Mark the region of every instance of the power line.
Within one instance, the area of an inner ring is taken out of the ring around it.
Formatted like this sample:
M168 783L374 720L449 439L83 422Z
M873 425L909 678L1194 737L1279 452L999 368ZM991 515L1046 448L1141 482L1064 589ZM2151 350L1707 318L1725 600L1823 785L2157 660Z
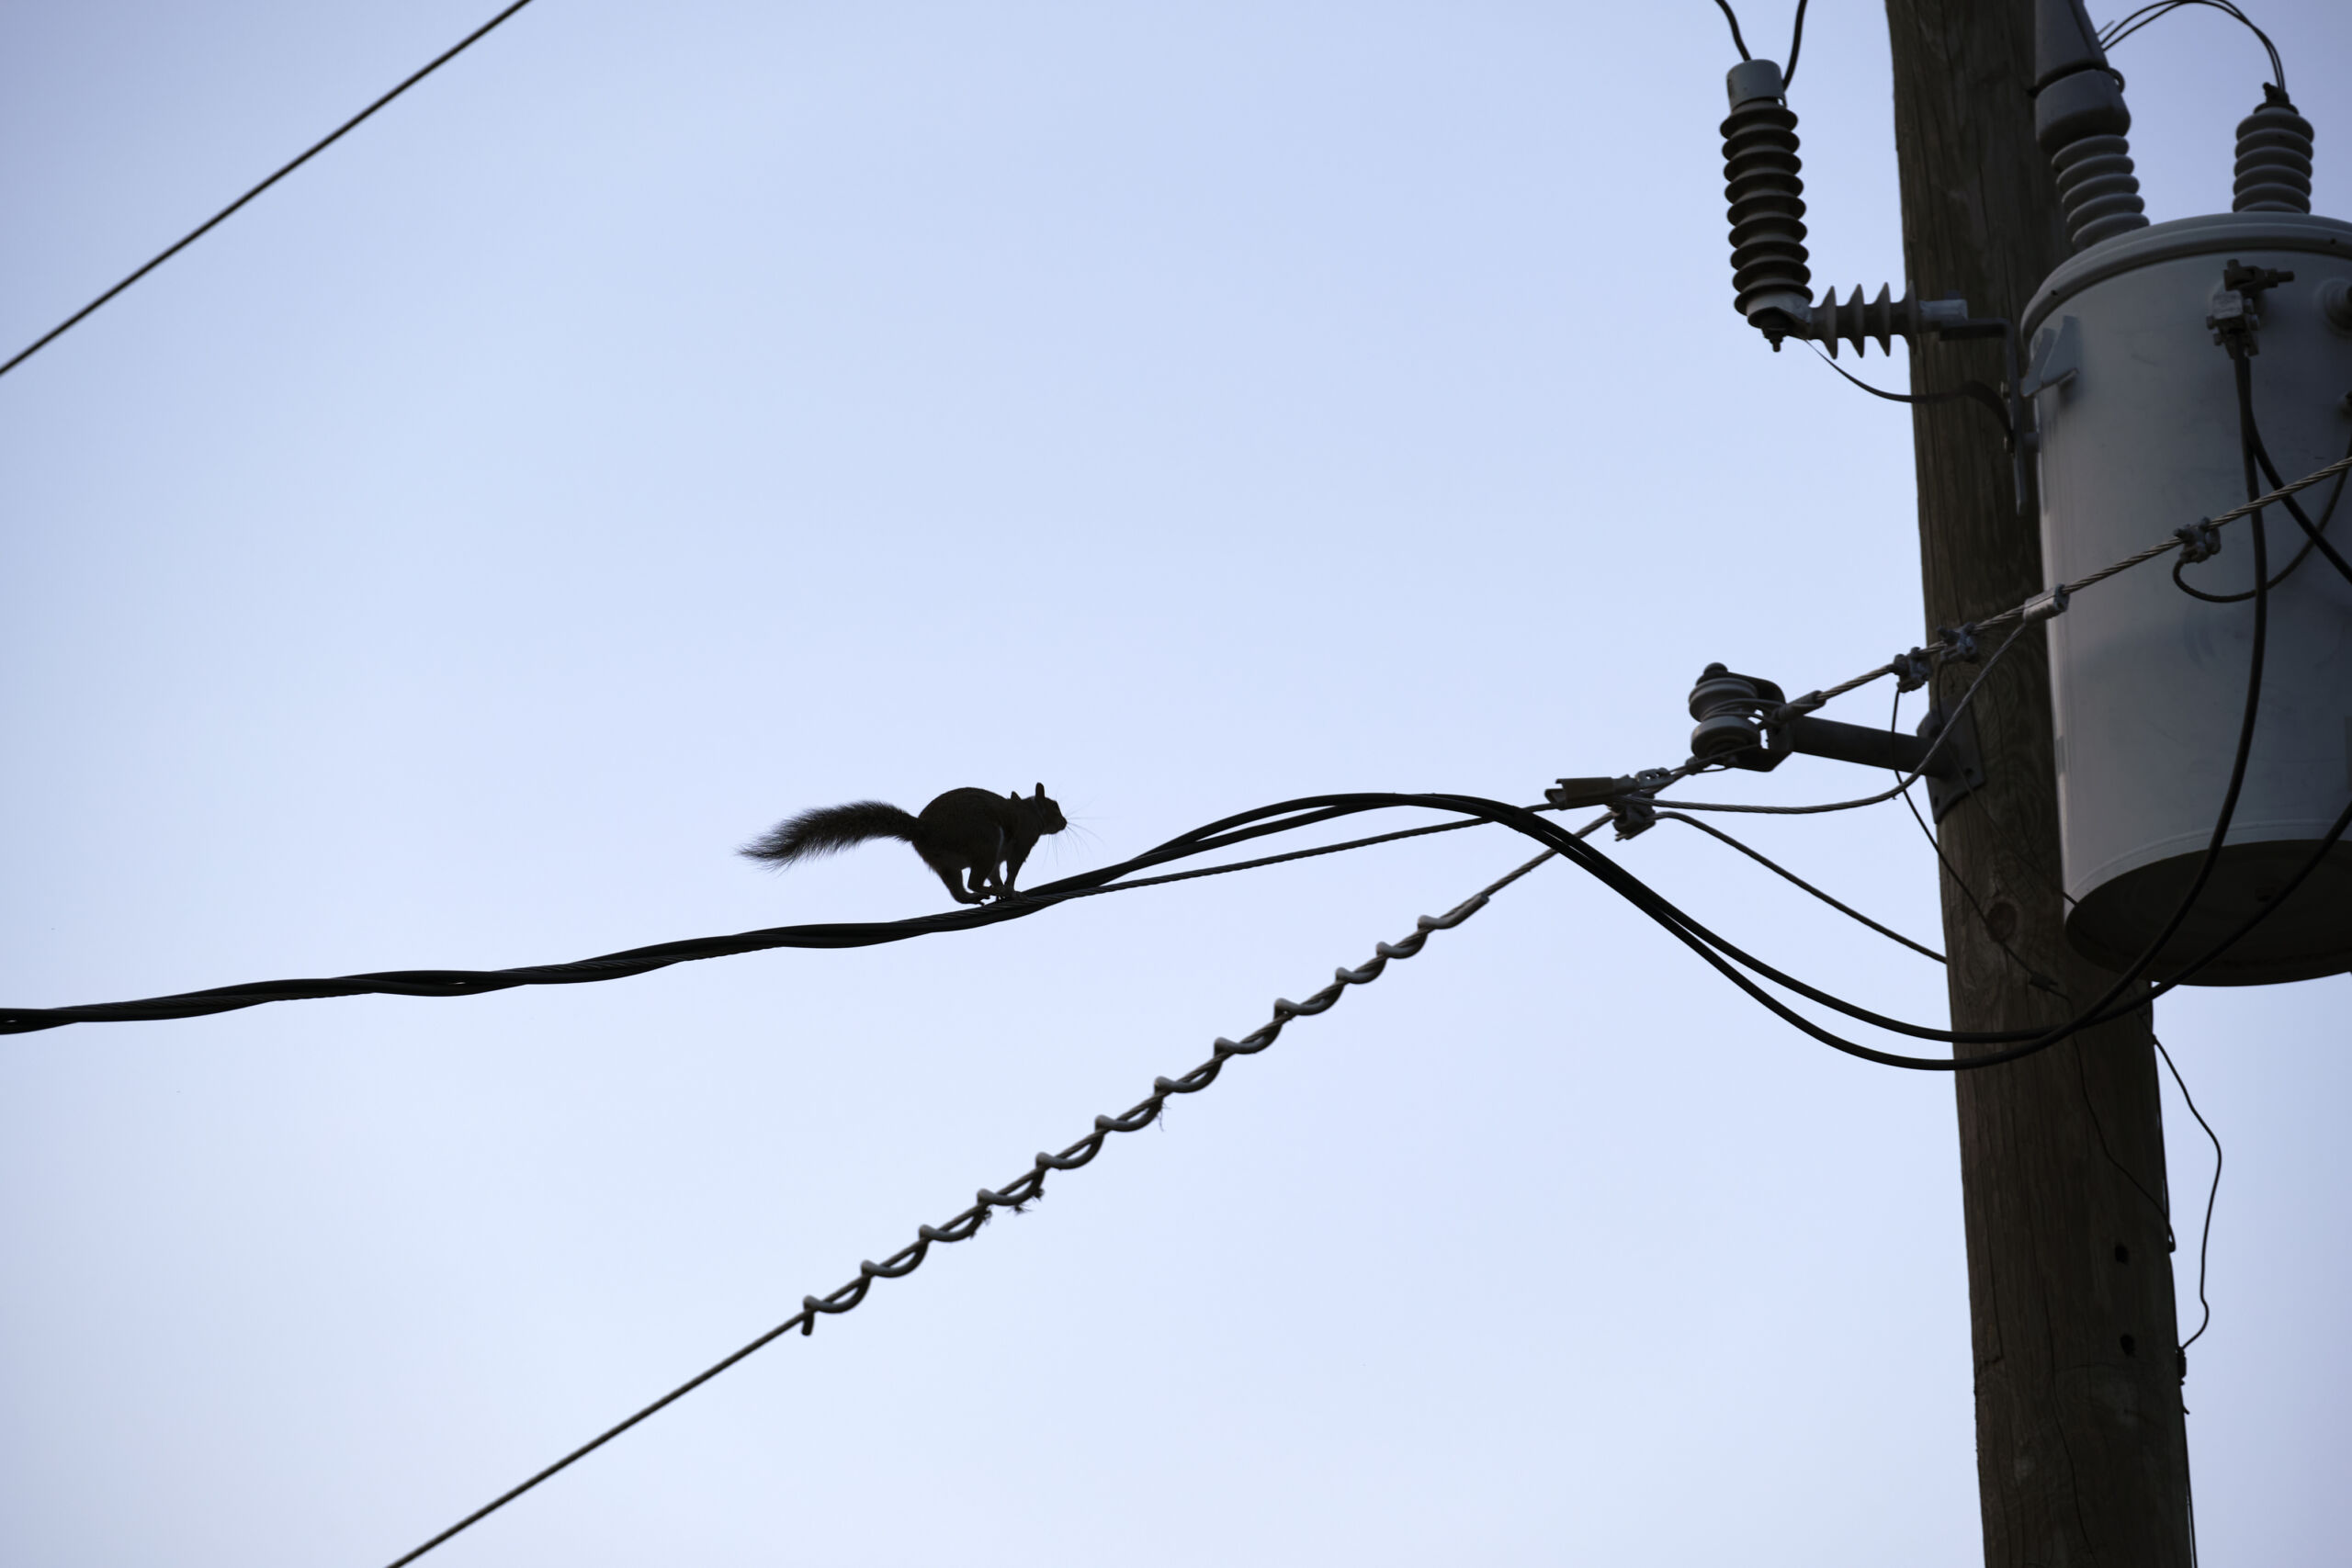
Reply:
M2247 357L2238 359L2237 400L2245 438L2255 464L2275 487L2279 502L2307 537L2306 549L2316 548L2347 581L2352 581L2352 564L2324 537L2325 522L2314 524L2290 491L2302 488L2301 482L2292 487L2282 486L2276 467L2262 438L2252 400L2252 369ZM2333 467L2340 470L2352 465L2352 452ZM2300 555L2287 570L2290 573L2301 558ZM2254 485L2249 470L2249 489Z
M899 921L802 925L662 944L569 964L487 971L409 971L264 983L127 1002L53 1009L0 1010L0 1032L24 1032L73 1023L193 1017L280 1000L367 994L446 997L480 994L518 986L605 981L689 961L777 948L825 949L873 945L1026 917L1057 902L1104 891L1131 872L1371 809L1419 806L1505 825L1549 843L1557 830L1527 808L1466 795L1365 793L1306 797L1246 812L1193 830L1126 863L1049 884L1015 900ZM1864 1009L1768 965L1701 925L1629 873L1576 841L1567 856L1687 945L1760 1004L1815 1040L1864 1060L1917 1070L1968 1070L2013 1061L2125 1011L2109 1011L2125 988L2152 966L2203 890L2235 808L2258 704L2267 592L2258 592L2247 702L2228 792L2190 888L2157 939L2088 1010L2050 1031L1957 1032L1924 1028ZM2011 1047L1963 1059L1916 1057L1883 1052L1834 1035L1758 987L1742 969L1874 1027L1942 1043ZM2287 899L2352 824L2349 805L2301 867L2267 903L2206 953L2154 986L2156 996L2190 978ZM2211 528L2253 513L2258 585L2268 581L2260 509L2352 467L2349 456L2292 483L2277 488L2207 522ZM2054 593L1978 624L2017 626L1961 700L1956 720L2025 626L2033 604L2055 605ZM2252 415L2249 370L2240 359L2242 441L2250 495L2262 454ZM1651 798L1667 784L1704 769L1697 761L1654 773L1615 798L1617 804ZM1781 711L1807 712L1898 668L1892 662L1828 691L1808 694ZM1684 803L1686 809L1796 813L1844 809L1890 797L1900 789L1860 800L1804 808ZM2181 546L2178 536L2081 580L2084 587ZM1258 865L1359 846L1351 844L1266 858ZM1939 639L1938 657L1949 656L1972 631ZM2297 520L2310 535L2318 531L2296 507Z
M662 943L573 962L492 970L415 970L259 982L137 1000L47 1009L0 1009L0 1033L24 1033L79 1023L156 1021L203 1016L280 1001L367 995L443 998L482 995L524 986L591 983L634 976L682 963L779 949L838 949L876 945L1023 918L1073 899L1258 868L1479 825L1480 816L1172 874L1122 881L1129 873L1382 807L1412 803L1410 797L1324 797L1262 807L1194 829L1125 862L1051 883L987 906L884 922L805 924Z
M1668 809L1657 812L1657 819L1679 822L1705 833L1741 852L1826 904L1876 932L1939 964L1947 963L1945 955L1884 926L1795 874L1736 838L1698 818Z
M134 1003L0 1013L0 1028L35 1029L100 1019L187 1016L300 997L370 993L428 996L463 995L527 984L556 984L608 979L683 961L777 947L829 948L870 945L1024 917L1065 898L1091 892L1126 872L1256 837L1366 811L1399 807L1435 809L1503 825L1562 854L1665 930L1758 1004L1819 1043L1861 1059L1913 1070L1962 1071L1994 1067L2036 1053L2081 1030L2130 1011L2190 978L2288 900L2352 824L2349 804L2303 865L2264 904L2203 953L2121 1010L2107 1010L2152 964L2172 927L2086 1012L2047 1030L1956 1032L1917 1025L1865 1009L1767 964L1713 931L1623 867L1530 808L1467 795L1363 793L1306 797L1244 813L1196 830L1132 861L1048 886L1024 899L896 922L789 927L642 949L572 964L490 972L425 972L277 983ZM2008 1047L1966 1057L1918 1057L1881 1051L1833 1033L1762 988L1749 974L1870 1025L1914 1038L1951 1044Z
M2275 590L2296 572L2313 550L2324 542L2324 536L2342 499L2347 475L2338 471L2326 503L2315 524L2317 533L2306 539L2290 561L2269 580L2269 587ZM2186 567L2194 563L2185 552L2172 566L2172 579L2176 586L2189 596L2211 604L2243 603L2253 598L2253 589L2227 594L2208 593L2188 582L2182 575ZM2346 457L2352 457L2352 449L2347 449Z
M1735 11L1727 0L1714 0L1727 21L1735 46L1742 61L1749 61L1752 56L1742 37L1740 26Z
M2193 6L2218 10L2245 26L2259 40L2267 56L2277 87L2281 94L2286 93L2286 81L2280 54L2267 34L2231 0L2161 0L2145 6L2100 29L2098 40L2102 50L2110 50L2146 27L2177 10Z
M2258 453L2274 490L2204 520L2198 526L2177 529L2172 536L2097 570L1960 629L1971 637L2058 611L2075 594L2134 567L2180 549L2200 527L2214 530L2273 505L2285 504L2295 493L2352 470L2352 453L2290 482L2282 481L2268 463L2267 451ZM1795 714L1814 712L1829 701L1899 671L1899 662L1892 660L1845 682L1793 699L1784 710ZM1948 635L1916 650L1909 657L1947 658L1962 650ZM2307 534L2317 534L2317 528L2294 507L2290 509ZM2344 565L2323 540L2318 547L2338 562L2338 570L2352 577L2352 565ZM2250 404L2245 412L2251 427Z
M2207 1262L2212 1220L2223 1163L2222 1147L2217 1134L2197 1108L2177 1068L2160 1040L2154 1041L2182 1095L2184 1102L2213 1145L2216 1161L2200 1236L2199 1258L2199 1296L2202 1314L2199 1329L2178 1347L2185 1359L2186 1349L2205 1333L2212 1318L2207 1294Z
M10 371L194 242L521 10L530 0L516 0L255 186L0 366L0 376Z
M1808 343L1817 359L1858 389L1884 400L1914 406L1936 405L1965 398L1986 409L2001 425L2005 437L2014 437L2011 423L2001 395L1984 382L1972 378L1957 389L1920 393L1897 393L1882 389L1849 372L1815 344Z
M801 1310L387 1565L403 1568L795 1328L808 1337L820 1315L844 1314L860 1305L876 1280L904 1278L922 1265L933 1244L953 1244L972 1238L998 1207L1020 1212L1042 1196L1048 1173L1080 1169L1100 1155L1111 1133L1135 1133L1158 1122L1170 1096L1198 1093L1216 1083L1229 1057L1259 1054L1272 1044L1291 1020L1328 1012L1350 987L1367 985L1380 977L1389 962L1417 956L1432 932L1455 929L1477 912L1496 895L1555 855L1549 848L1439 917L1420 917L1414 933L1396 943L1378 943L1373 959L1356 969L1338 969L1333 981L1301 1003L1277 998L1270 1021L1238 1040L1216 1039L1211 1058L1177 1078L1157 1077L1152 1094L1118 1116L1096 1116L1092 1132L1056 1155L1037 1154L1031 1168L1000 1190L980 1189L973 1204L939 1226L922 1225L914 1241L878 1263L862 1261L857 1278L823 1297L804 1296ZM1576 830L1578 840L1610 819L1606 815Z
M1787 54L1787 63L1782 75L1782 86L1784 91L1793 81L1801 48L1808 0L1798 0L1793 19L1792 39Z

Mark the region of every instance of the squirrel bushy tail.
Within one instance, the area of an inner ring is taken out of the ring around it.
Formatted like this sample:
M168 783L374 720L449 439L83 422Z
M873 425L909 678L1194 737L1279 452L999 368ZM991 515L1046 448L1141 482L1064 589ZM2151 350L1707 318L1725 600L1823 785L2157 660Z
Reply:
M914 843L920 825L917 817L886 802L869 800L807 810L794 816L741 849L741 854L779 869L797 860L831 853L869 840L889 837Z

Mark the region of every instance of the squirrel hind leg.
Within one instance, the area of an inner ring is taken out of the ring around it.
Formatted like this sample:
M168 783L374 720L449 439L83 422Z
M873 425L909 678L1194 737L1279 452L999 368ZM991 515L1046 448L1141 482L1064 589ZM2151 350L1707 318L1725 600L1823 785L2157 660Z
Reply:
M975 892L967 892L962 880L965 868L960 863L944 862L925 853L922 857L925 864L938 875L953 899L959 904L978 904L986 901Z

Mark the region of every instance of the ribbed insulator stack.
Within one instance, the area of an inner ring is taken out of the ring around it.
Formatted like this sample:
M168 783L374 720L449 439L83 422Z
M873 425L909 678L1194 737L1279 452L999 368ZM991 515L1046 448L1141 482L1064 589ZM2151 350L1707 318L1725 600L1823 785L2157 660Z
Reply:
M1810 310L1811 296L1796 117L1781 101L1782 83L1776 62L1749 60L1732 69L1726 80L1732 109L1722 129L1736 310L1776 342Z
M1866 299L1859 285L1842 303L1832 287L1811 310L1808 325L1803 335L1826 345L1832 357L1838 356L1840 339L1852 344L1858 355L1864 355L1867 340L1875 338L1883 354L1891 354L1891 340L1895 337L1916 342L1922 329L1917 305L1907 291L1900 300L1891 298L1891 286L1883 285L1875 299Z
M2265 84L2265 103L2237 125L2233 211L2270 211L2307 213L2311 210L2313 141L2313 127L2298 113L2285 93L2274 85Z
M2148 224L2126 136L2117 134L2085 137L2062 145L2051 157L2070 236L2078 250Z
M2119 79L2109 68L2081 0L2038 0L2036 10L2036 77L2034 89L2037 141L2052 161L2067 228L2077 250L2148 225L2126 137L2132 121Z

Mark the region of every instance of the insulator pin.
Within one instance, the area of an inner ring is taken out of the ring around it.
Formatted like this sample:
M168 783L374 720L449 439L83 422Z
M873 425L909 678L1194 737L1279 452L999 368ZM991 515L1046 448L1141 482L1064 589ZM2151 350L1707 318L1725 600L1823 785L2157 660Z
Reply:
M1785 694L1776 682L1731 672L1722 663L1708 664L1690 695L1687 710L1698 723L1690 737L1691 753L1696 760L1767 772L1781 760L1766 751L1764 718L1785 703Z

